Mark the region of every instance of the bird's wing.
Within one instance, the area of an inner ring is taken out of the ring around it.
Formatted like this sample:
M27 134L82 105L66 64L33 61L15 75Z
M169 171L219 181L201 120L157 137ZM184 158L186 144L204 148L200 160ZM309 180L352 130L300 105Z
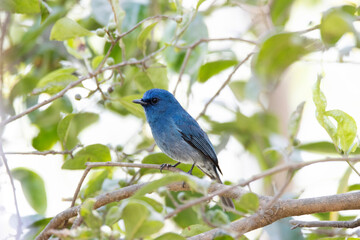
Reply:
M214 149L211 143L206 134L200 127L196 121L189 115L183 118L179 118L182 120L175 121L179 131L183 139L189 144L197 150L201 152L204 156L213 162L216 167L220 172L222 174L218 164L218 160Z

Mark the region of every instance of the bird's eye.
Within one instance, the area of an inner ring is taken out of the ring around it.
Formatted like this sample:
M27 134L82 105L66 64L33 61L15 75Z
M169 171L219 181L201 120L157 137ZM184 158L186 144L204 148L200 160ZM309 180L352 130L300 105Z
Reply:
M152 98L151 101L152 104L156 104L157 103L159 99L157 98Z

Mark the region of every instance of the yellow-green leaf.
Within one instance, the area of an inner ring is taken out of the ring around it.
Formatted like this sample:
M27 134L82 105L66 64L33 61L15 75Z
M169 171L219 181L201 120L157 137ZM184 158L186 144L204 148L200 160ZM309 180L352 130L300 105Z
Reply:
M40 11L40 7L39 0L1 0L0 3L0 10L3 10L8 11L13 13L17 13L30 14L39 13Z
M47 206L47 200L45 186L43 179L35 172L23 167L12 169L11 173L14 178L20 181L23 192L28 202L33 209L40 214L44 214L46 210Z
M59 19L54 25L51 31L50 38L50 40L62 41L78 37L89 36L93 34L73 20L66 17L63 18Z
M206 63L200 67L198 77L198 81L200 82L204 82L206 81L213 76L223 71L228 68L237 64L237 60L217 60L219 61L215 61Z
M67 160L66 160L62 166L62 169L68 169L72 170L77 169L85 169L86 167L85 163L88 162L106 162L111 161L111 157L109 149L107 146L100 144L94 144L86 147L77 152L74 157ZM101 177L104 178L105 176Z
M138 48L144 51L146 50L146 41L149 37L151 32L155 26L156 26L158 22L155 22L151 24L143 29L138 36L137 40L137 44Z
M60 91L67 86L70 82L78 80L76 76L72 75L76 70L75 68L65 68L63 69L59 69L52 72L51 72L42 78L40 80L37 85L38 91L41 92L45 92L51 94L58 93L56 92Z

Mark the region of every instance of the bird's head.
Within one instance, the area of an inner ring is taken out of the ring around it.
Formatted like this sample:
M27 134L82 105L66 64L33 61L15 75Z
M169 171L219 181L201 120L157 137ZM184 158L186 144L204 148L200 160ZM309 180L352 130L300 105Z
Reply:
M173 95L169 92L165 90L161 89L158 89L154 88L156 89L151 89L144 93L142 99L135 100L133 101L134 103L142 105L145 110L146 114L151 112L156 113L162 113L175 108L180 105Z

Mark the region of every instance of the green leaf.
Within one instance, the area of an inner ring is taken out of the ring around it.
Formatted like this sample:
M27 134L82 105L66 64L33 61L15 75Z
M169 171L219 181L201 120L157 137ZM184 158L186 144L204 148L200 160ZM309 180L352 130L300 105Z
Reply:
M243 101L245 98L245 91L247 83L246 81L233 81L235 82L230 82L229 86L233 93L237 99L239 101Z
M41 14L41 23L44 23L47 18L49 17L50 13L49 9L48 8L44 2L42 0L40 4Z
M161 215L157 213L156 214L150 206L146 204L141 201L136 200L132 200L127 203L122 212L122 217L124 221L125 227L126 239L132 239L145 237L157 232L164 226L163 219Z
M11 171L13 178L19 180L25 197L30 205L37 213L41 214L45 214L47 206L47 200L45 186L43 179L36 173L26 168L20 167L14 169Z
M326 115L332 117L336 120L337 124L337 128L336 135L337 142L334 143L347 154L354 151L356 149L357 145L356 139L357 131L357 126L355 121L351 116L344 112L340 110L328 110L330 111L326 111Z
M354 185L351 185L348 187L348 191L356 191L360 190L360 184L352 184Z
M102 219L99 213L95 210L93 210L96 200L92 198L88 198L90 199L86 199L84 203L81 206L80 210L80 214L83 218L83 219L87 226L95 230L100 228L102 224Z
M118 206L112 206L108 211L105 218L105 224L109 226L111 226L120 220L122 215L122 209Z
M351 116L340 110L332 110L326 111L326 100L325 96L320 89L321 78L320 75L317 81L313 90L313 100L315 104L316 108L316 115L317 119L320 124L328 133L336 147L341 150L347 155L351 152L355 151L358 144L356 140L357 128L355 120ZM334 125L328 117L332 117L337 122L337 126Z
M292 0L277 0L272 2L270 6L270 14L272 21L273 22L275 26L284 26L288 20L289 19L291 7L294 1Z
M202 217L198 215L197 206L194 206L189 208L185 209L172 218L172 219L176 224L178 226L181 228L185 228L191 225L193 225L202 222L201 218ZM166 207L174 209L177 207L174 205L173 198L179 204L183 204L183 202L180 202L180 195L182 195L181 199L182 198L186 200L190 200L201 197L201 194L194 192L185 191L183 192L169 192L172 196L172 200L168 195L169 194L165 194L165 201Z
M217 234L216 235L213 239L214 240L234 240L234 238L230 235L220 232L221 233ZM249 239L244 236L239 237L241 238L237 238L237 240L247 240Z
M154 86L151 80L146 73L147 72L141 71L139 71L134 77L134 81L136 85L138 90L142 92L144 92L150 89L154 88Z
M165 186L172 183L177 182L185 182L191 186L189 187L193 189L196 187L196 183L193 179L192 180L190 175L177 173L172 173L174 174L170 174L166 175L160 179L150 182L137 191L133 196L133 198L136 198L144 195L148 193L156 191L159 187Z
M91 32L84 28L76 22L66 17L59 19L54 25L51 31L50 36L50 40L62 41L78 37L89 36L93 35L92 34Z
M202 3L206 1L207 0L198 0L198 2L196 6L196 11L197 11Z
M37 136L32 139L32 146L39 151L43 151L51 149L56 143L59 139L57 135L57 129L55 124L54 127L48 128L40 128L40 131Z
M326 109L327 102L325 96L320 89L321 78L323 77L319 76L318 75L318 79L313 89L313 100L315 104L316 108L316 117L321 126L326 130L333 141L335 144L336 140L336 128L325 113Z
M344 5L346 6L332 8L325 12L322 17L320 27L320 31L322 40L326 45L331 46L335 45L338 41L345 33L349 32L353 32L357 37L357 33L352 25L355 20L354 14L356 10L356 7L348 5Z
M310 143L302 144L296 147L297 149L305 151L323 154L337 154L337 152L335 148L333 143L324 141L319 141L321 142L314 142Z
M92 60L91 65L93 69L97 69L97 68L100 64L104 58L104 56L102 55L101 55L94 57Z
M345 193L348 192L348 183L350 176L352 172L353 171L351 167L348 167L347 169L341 178L339 182L339 185L337 190L337 194Z
M164 163L167 163L173 165L177 163L178 162L174 160L167 156L166 154L162 153L153 153L155 154L150 154L145 157L142 161L142 163L147 164L156 164L160 165ZM143 168L145 169L140 169L140 174L143 175L151 173L159 173L159 169L147 169ZM200 170L196 167L194 167L193 172L193 176L195 176L200 178L204 176L205 174ZM176 167L179 168L185 172L186 172L191 168L191 164L183 164L183 163Z
M199 70L198 79L199 82L205 82L210 78L215 75L225 70L230 67L235 65L238 63L237 60L217 60L219 61L208 62L201 66Z
M137 47L145 52L146 50L146 41L150 36L150 34L153 29L157 24L159 22L154 22L143 29L139 34L137 40Z
M66 160L62 166L62 169L74 170L77 169L85 169L86 167L85 163L88 162L107 162L111 161L111 157L109 148L107 146L100 144L94 144L86 147L77 152L74 157L67 160Z
M259 207L259 199L257 195L253 193L247 193L243 195L242 195L240 199L240 201L236 202L236 208L241 211L246 213L250 212L256 212Z
M297 136L299 129L303 112L304 106L305 106L305 102L303 102L298 105L296 110L291 114L288 126L288 131L291 143L292 144L294 144L294 142Z
M140 197L136 198L138 199L145 202L151 206L154 210L160 213L163 211L163 204L162 204L151 198L143 196L144 197Z
M189 237L194 236L207 231L211 230L211 227L207 226L209 225L200 224L197 224L189 226L184 229L183 230L181 234L184 237Z
M142 97L142 95L132 95L124 97L123 97L117 100L115 100L113 104L117 102L119 103L127 110L131 113L140 118L145 119L145 114L143 108L138 104L134 104L132 101L136 99L141 99Z
M230 223L230 220L228 216L224 211L219 209L214 209L216 210L209 210L206 214L207 219L216 226L222 226L226 225Z
M87 199L85 198L93 197L97 192L101 190L103 182L104 182L106 178L110 178L111 174L111 173L108 169L104 169L96 172L91 175L90 179L87 183L81 190L80 194L79 194L82 199ZM72 160L74 159L69 159Z
M293 63L298 60L305 55L315 50L316 50L316 45L314 40L311 40L301 36L297 33L281 33L272 35L264 40L260 47L260 49L258 53L254 55L252 65L252 69L258 79L260 79L262 83L270 86L276 84L283 72Z
M13 13L33 14L41 12L40 11L40 7L39 0L1 0L0 3L0 10L4 10Z
M167 70L166 66L159 64L154 64L147 69L146 72L148 76L152 82L155 88L159 88L167 90L168 88L168 83L169 81L167 75Z
M160 64L154 64L144 71L140 71L135 75L134 80L136 85L139 90L139 91L144 92L150 89L155 88L168 89L168 82L167 71L166 67Z
M60 91L67 86L70 82L78 80L76 79L78 78L72 74L77 70L74 68L65 68L63 69L59 69L52 72L41 78L37 85L37 88L39 88L39 92L43 92L51 94L54 94Z
M57 130L58 135L64 149L71 149L75 147L78 142L79 141L77 137L80 132L88 126L95 122L99 119L98 115L94 113L88 113L84 112L86 113L69 114L59 122Z
M174 240L186 240L186 238L182 236L172 232L167 232L169 233L166 233L154 239L155 240L171 240L169 239Z

